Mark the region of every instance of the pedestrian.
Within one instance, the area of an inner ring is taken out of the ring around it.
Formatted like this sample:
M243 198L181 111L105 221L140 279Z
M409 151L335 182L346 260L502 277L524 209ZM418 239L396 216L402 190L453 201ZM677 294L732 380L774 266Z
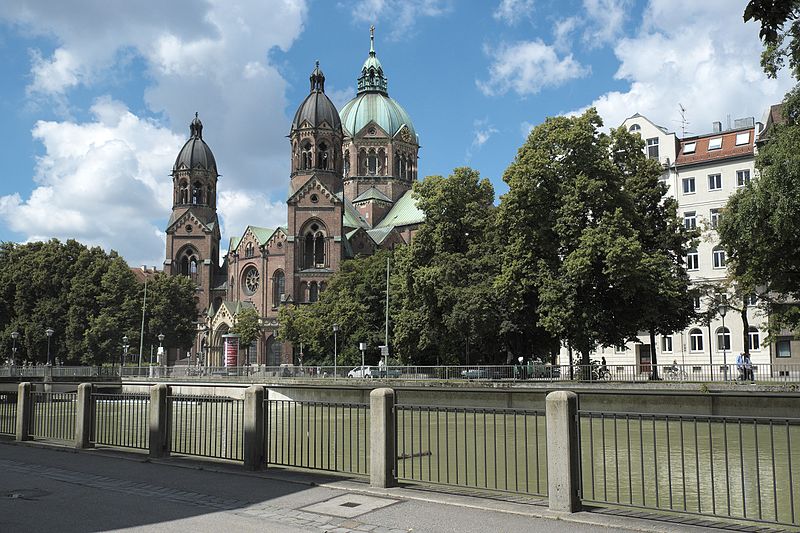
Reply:
M739 356L737 357L736 364L737 368L739 372L739 380L743 381L746 380L745 361L745 356L744 352L740 352Z
M749 354L744 354L744 359L743 363L745 374L744 378L745 380L749 379L754 384L754 374L752 362Z

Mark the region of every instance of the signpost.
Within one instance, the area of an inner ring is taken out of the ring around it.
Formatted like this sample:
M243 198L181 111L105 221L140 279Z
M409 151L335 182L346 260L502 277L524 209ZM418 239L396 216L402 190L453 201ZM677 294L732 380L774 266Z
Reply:
M239 358L239 335L233 334L227 334L222 336L225 356L224 361L225 367L234 367L238 366Z

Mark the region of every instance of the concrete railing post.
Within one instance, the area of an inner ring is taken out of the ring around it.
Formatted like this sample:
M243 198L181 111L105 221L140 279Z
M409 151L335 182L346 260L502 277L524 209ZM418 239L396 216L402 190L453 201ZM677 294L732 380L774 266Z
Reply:
M92 447L91 438L91 434L93 422L92 417L92 383L81 383L78 387L75 426L75 448L88 448Z
M17 441L24 441L30 439L30 425L32 405L31 394L31 382L23 382L18 385L17 409L16 416L16 433L15 437Z
M170 452L169 447L169 438L168 417L167 398L169 391L169 387L164 384L158 384L151 387L151 392L149 410L149 457L156 458L168 456Z
M265 390L263 386L254 385L246 389L244 405L244 439L243 443L244 465L247 470L257 470L265 466L265 444L264 421L264 404Z
M395 394L394 390L390 388L378 388L370 392L370 485L374 487L392 487L397 485L396 470L396 464L397 460L395 446L395 418L394 414Z
M555 391L547 395L546 402L548 489L549 509L554 511L569 512L578 512L582 506L579 497L580 478L579 473L580 449L579 451L577 394L566 391Z

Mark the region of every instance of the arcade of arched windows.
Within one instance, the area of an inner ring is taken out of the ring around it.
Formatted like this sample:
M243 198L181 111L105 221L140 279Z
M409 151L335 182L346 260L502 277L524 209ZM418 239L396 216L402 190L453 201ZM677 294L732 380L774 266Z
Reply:
M318 301L322 292L326 290L327 286L326 282L320 282L314 281L308 282L304 281L300 283L299 301L306 303L312 303Z
M245 247L245 258L252 258L254 255L254 246L252 242L248 242Z
M303 260L302 264L302 268L306 269L311 268L323 268L326 266L327 246L327 242L324 229L319 223L314 222L303 232L302 242L303 252L302 256Z
M385 148L361 148L358 153L357 162L357 166L359 175L372 176L378 175L382 176L387 174L387 157Z
M181 255L178 262L180 270L180 275L186 276L196 283L199 281L199 260L197 252L193 248L188 248Z
M394 159L394 176L409 181L416 179L416 171L415 158L412 158L410 155L402 153L396 153Z
M196 181L190 185L188 180L184 178L179 181L175 190L174 202L178 205L184 205L188 204L195 205L204 205L214 207L214 189L212 185L203 185L201 181Z

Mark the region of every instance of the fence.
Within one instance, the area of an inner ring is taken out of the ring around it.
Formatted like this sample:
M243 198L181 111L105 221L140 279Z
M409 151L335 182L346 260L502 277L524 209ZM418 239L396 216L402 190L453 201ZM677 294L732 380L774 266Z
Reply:
M14 435L16 431L17 396L17 392L0 392L0 434L9 435Z
M243 461L243 425L244 404L243 400L214 396L169 395L167 399L170 443L169 450L175 453Z
M800 514L800 501L795 494L795 484L800 477L797 464L800 459L800 419L706 416L662 415L631 413L604 413L580 411L581 493L583 501L710 516L795 525Z
M370 441L370 418L369 405L356 403L338 403L306 402L286 400L264 400L266 438L266 463L271 464L367 475L369 471Z
M140 449L147 449L149 445L148 418L150 397L146 394L117 394L93 393L92 398L93 405L92 414L93 421L91 443Z
M30 430L30 434L33 438L50 440L71 441L75 438L76 393L35 392L31 392Z
M516 409L451 408L404 405L397 405L396 409L397 461L397 478L407 480L533 494L543 496L547 494L546 442L546 423L542 412Z

